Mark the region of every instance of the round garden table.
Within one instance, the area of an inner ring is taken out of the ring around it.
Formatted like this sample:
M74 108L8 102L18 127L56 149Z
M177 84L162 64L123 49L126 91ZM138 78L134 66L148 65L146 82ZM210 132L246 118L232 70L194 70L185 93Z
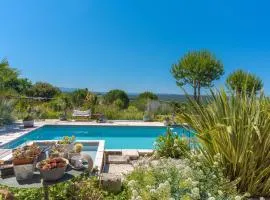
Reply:
M62 178L56 181L43 181L43 180L39 172L40 171L35 171L34 174L33 178L28 180L18 181L15 176L16 175L5 178L0 178L0 184L6 186L10 187L23 188L44 188L44 196L45 200L47 200L49 195L48 192L48 187L55 184L67 181L82 174L85 171L83 170L80 171L72 169L71 166L68 166L66 172Z

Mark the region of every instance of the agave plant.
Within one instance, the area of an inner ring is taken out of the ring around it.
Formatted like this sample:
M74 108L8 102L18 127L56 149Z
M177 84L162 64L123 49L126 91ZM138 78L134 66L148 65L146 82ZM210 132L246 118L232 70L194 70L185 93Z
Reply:
M191 128L195 130L205 156L209 162L213 162L214 155L220 154L221 156L225 175L232 180L238 180L238 189L242 192L247 192L254 196L270 196L270 101L262 93L259 97L254 93L250 95L244 92L240 95L236 95L228 96L222 88L220 91L212 91L208 100L204 103L200 104L189 98L189 109L179 115L182 122L188 123Z

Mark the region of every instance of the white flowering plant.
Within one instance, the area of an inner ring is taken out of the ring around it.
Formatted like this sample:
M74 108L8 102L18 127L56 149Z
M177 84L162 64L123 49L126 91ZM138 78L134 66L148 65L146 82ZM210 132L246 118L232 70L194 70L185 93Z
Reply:
M166 132L165 135L162 135L157 138L155 144L155 152L158 157L163 157L180 158L185 157L188 153L190 149L187 139L179 136L176 132L173 132L173 129L168 127Z
M215 164L211 166L205 162L204 157L198 153L192 153L189 158L182 159L162 158L158 160L142 160L131 174L127 176L125 181L129 196L129 199L136 200L205 200L236 200L245 199L245 195L242 196L237 193L236 187L236 183L229 182L223 175L218 156L216 157Z

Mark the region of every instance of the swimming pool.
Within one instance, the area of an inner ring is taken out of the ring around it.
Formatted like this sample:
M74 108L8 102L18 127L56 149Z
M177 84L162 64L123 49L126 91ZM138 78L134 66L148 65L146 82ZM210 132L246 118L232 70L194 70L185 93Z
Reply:
M77 140L105 140L105 149L152 149L155 141L158 136L165 134L166 130L166 127L150 126L94 126L72 125L46 125L29 133L1 147L2 148L14 148L28 141L35 140L57 140L62 139L63 136L70 136L74 135ZM182 136L190 137L190 132L185 129L181 127L175 127L173 130Z

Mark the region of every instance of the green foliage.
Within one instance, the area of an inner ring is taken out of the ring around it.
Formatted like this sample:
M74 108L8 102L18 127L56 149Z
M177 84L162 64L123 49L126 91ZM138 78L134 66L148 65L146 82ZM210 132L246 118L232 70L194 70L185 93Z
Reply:
M32 87L32 82L25 78L15 78L6 83L6 88L11 89L15 91L20 94L26 94L28 90Z
M92 111L93 113L95 108L95 107L98 103L98 99L97 95L91 92L88 92L85 99L84 104L84 108L87 109L91 109Z
M0 63L0 89L5 89L9 88L7 87L10 83L11 82L16 79L17 79L19 74L17 70L10 68L8 61L5 59L3 59Z
M219 156L215 156L215 165L208 165L201 154L192 154L189 159L180 160L172 159L163 159L151 161L146 158L139 161L133 172L125 178L123 191L116 195L107 192L101 189L97 177L89 177L89 174L84 174L71 180L48 187L49 200L52 200L121 200L133 199L152 200L157 200L162 199L166 200L171 198L178 199L210 199L225 200L240 199L243 197L237 195L234 183L230 183L222 174L222 168L220 165L220 161ZM44 189L42 188L21 189L15 188L9 188L4 186L0 186L1 190L3 188L7 189L14 194L15 198L19 200L28 200L43 199L44 195Z
M203 50L201 51L194 51L188 53L175 64L173 64L171 71L173 75L176 80L177 85L181 87L187 84L191 86L194 90L194 99L199 100L200 98L200 92L201 88L206 87L211 87L214 80L218 80L224 73L223 65L220 60L217 60L213 54L208 51Z
M244 90L249 94L253 92L253 90L256 92L262 89L263 88L263 84L261 79L255 75L253 74L251 74L242 70L236 70L235 72L231 73L228 77L226 81L227 85L228 88L238 93L239 95Z
M93 177L80 176L68 181L51 186L48 187L48 191L49 197L50 200L100 200L106 199L107 195L109 197L110 195L99 187L99 183L97 179ZM16 188L8 188L8 190L11 191L14 195L16 199L21 200L29 200L44 199L44 192L43 188L20 189ZM7 187L4 186L0 186L0 188L7 188Z
M155 143L155 147L156 153L158 157L164 157L179 158L186 157L189 152L190 148L189 147L188 141L186 138L182 138L178 136L178 134L173 132L173 129L168 127L166 132L165 135L162 135L158 137Z
M147 91L146 92L140 93L138 97L136 98L139 99L154 100L158 100L158 96L155 94L151 92Z
M88 89L87 88L85 89L78 89L71 93L72 102L74 106L74 107L79 108L81 108L82 107L84 103L88 93L89 93Z
M270 114L270 102L265 96L261 95L258 98L255 93L248 94L244 91L242 95L235 94L228 96L224 90L213 92L206 105L199 104L191 99L189 101L189 109L185 112L180 114L181 121L188 123L191 128L196 132L204 151L205 156L211 164L215 155L220 153L222 165L225 167L224 172L231 180L239 180L238 189L242 192L248 192L254 196L270 196L270 153Z
M52 98L60 93L60 90L56 87L55 87L48 83L42 82L37 82L27 91L27 95L31 97L37 97L48 98Z
M60 144L70 144L74 142L76 138L74 137L76 136L70 136L72 137L66 136L64 136L61 141L60 139L58 142Z
M156 200L165 199L163 200L171 199L194 200L200 199L205 200L212 199L221 200L225 200L241 199L241 196L237 196L236 188L234 183L230 183L222 174L222 168L218 159L215 161L215 165L208 165L201 154L192 154L189 159L163 159L151 161L147 160L141 160L139 164L131 174L126 177L126 188L129 199Z
M44 194L42 188L28 189L20 189L12 188L10 189L13 194L14 192L15 199L20 200L31 200L42 199L44 198Z
M132 103L131 101L131 105L133 105L139 109L139 110L144 112L146 110L147 106L147 104L151 101L156 101L158 100L158 96L151 92L146 92L148 91L144 92L140 94L139 95Z
M130 105L135 107L139 110L143 112L146 110L148 101L147 99L135 99L135 100L130 102Z
M73 107L72 102L70 95L63 93L59 95L50 103L54 110L54 111L63 112L63 116L66 120L67 116L68 111L71 111Z
M3 99L5 98L0 98L0 126L4 125L5 124L9 124L13 122L14 120L13 112L14 106L14 102L9 100Z
M109 105L110 104L116 104L117 106L121 106L120 108L122 109L127 108L129 104L129 100L128 96L124 91L120 90L115 89L117 90L112 90L105 94L104 97L105 104Z
M21 78L17 77L19 76L19 72L17 70L10 67L8 62L6 59L2 59L4 60L0 61L0 90L6 90L4 91L11 90L12 90L20 94L25 94L26 91L30 88L32 84L28 79Z
M118 109L120 108L114 105L98 105L95 107L95 111L98 113L103 113L106 117L107 119L116 120L118 119L123 120L142 120L143 116L143 112L139 111L136 107L132 106L130 106L126 109Z

